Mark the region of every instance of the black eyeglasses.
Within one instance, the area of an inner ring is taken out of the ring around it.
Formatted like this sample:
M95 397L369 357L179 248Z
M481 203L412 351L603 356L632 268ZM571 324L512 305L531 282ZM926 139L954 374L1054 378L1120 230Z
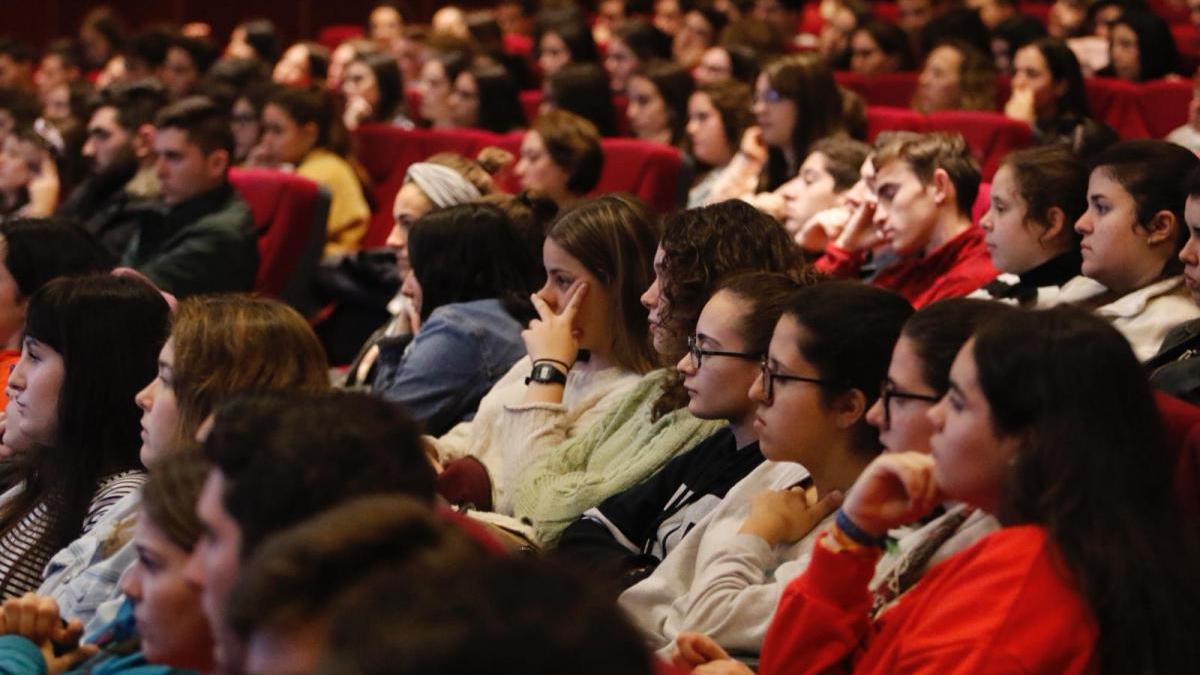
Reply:
M765 402L769 403L773 401L773 388L775 380L788 381L806 382L822 386L834 386L834 382L818 378L794 375L787 375L772 371L770 367L769 357L765 354L760 362Z
M884 380L881 386L880 397L883 409L885 426L890 428L891 424L891 410L890 405L892 399L907 399L921 401L929 403L936 403L940 400L941 396L914 393L905 391L900 389L890 380Z
M689 336L687 340L687 347L691 357L691 362L694 368L699 369L701 365L704 356L725 356L738 358L753 361L758 360L763 356L759 353L733 352L727 351L705 350L699 346L696 336Z

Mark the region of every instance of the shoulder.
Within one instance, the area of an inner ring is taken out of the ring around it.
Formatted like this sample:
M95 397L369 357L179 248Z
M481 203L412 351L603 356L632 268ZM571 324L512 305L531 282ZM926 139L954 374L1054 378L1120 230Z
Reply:
M331 152L323 150L315 150L309 154L296 170L297 174L315 181L321 182L336 178L353 177L353 170L347 161L341 157Z

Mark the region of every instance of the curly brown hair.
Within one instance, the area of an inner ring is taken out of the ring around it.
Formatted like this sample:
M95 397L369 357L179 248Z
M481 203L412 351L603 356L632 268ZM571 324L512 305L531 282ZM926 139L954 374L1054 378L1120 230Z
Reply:
M700 311L725 277L739 272L756 271L789 273L805 283L815 280L815 274L806 268L798 248L779 222L745 202L737 199L708 206L682 211L667 219L660 242L663 256L658 276L661 288L662 327L669 335L663 357L667 363L676 363L685 354L687 337L694 331ZM654 420L687 404L680 376L667 379L652 412Z

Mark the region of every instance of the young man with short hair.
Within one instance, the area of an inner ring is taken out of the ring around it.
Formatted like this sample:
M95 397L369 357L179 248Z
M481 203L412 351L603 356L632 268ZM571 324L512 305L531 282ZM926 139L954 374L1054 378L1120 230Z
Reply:
M972 223L970 214L980 185L980 171L959 134L898 132L881 137L872 160L875 171L872 181L874 197L857 210L835 242L829 245L815 266L830 277L859 277L869 251L874 251L877 265L864 279L871 284L897 292L918 308L941 299L966 296L999 276L987 250L982 229Z
M228 116L206 97L190 97L164 108L157 117L154 144L163 216L160 221L145 219L134 234L122 261L123 265L135 268L162 289L178 296L220 292L244 292L250 290L254 282L257 264L257 241L249 208L228 182L227 173L235 145Z

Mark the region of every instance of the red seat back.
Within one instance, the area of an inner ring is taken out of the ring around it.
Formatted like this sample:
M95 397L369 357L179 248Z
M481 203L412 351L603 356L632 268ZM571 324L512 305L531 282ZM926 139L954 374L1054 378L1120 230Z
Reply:
M972 222L977 225L988 210L990 206L990 182L981 182L972 209Z
M1112 127L1122 139L1132 139L1147 138L1150 134L1143 120L1139 97L1142 89L1136 84L1105 78L1093 78L1085 79L1085 87L1092 117Z
M355 132L358 159L370 176L376 209L363 243L364 248L378 247L384 243L393 226L392 207L396 194L402 185L408 166L439 152L452 152L472 158L479 150L494 142L495 136L484 131L468 130L439 131L431 130L403 130L390 125L365 125Z
M682 157L679 151L669 146L633 139L607 138L602 140L604 155L604 166L599 184L593 194L602 194L610 192L627 192L639 197L659 213L666 213L679 207L680 182L682 170Z
M1200 530L1200 408L1160 392L1155 392L1156 402L1163 419L1167 434L1169 447L1176 453L1175 464L1174 486L1181 507L1185 515L1196 529Z
M1163 138L1172 131L1186 123L1188 118L1188 110L1193 91L1193 83L1188 80L1158 80L1141 85L1142 95L1139 99L1143 120L1148 132L1152 138Z
M355 24L340 24L327 26L321 29L317 36L317 42L331 51L343 42L355 38L363 36L364 30L362 26Z
M325 241L329 197L313 181L288 173L263 169L232 169L229 176L230 182L251 208L258 237L259 263L254 288L255 292L282 299L303 311L311 309L310 287Z
M526 119L532 123L538 116L540 107L543 100L543 92L540 90L526 90L519 92L519 99Z
M920 133L926 131L925 116L906 107L868 106L867 115L868 141L874 142L880 133L886 131L911 131Z
M868 76L846 71L840 71L834 74L838 84L859 94L868 105L908 108L910 105L917 87L917 73L913 72L890 73Z
M926 128L930 131L949 131L961 133L980 164L983 180L990 181L1004 156L1012 151L1029 146L1032 141L1032 130L1028 124L1010 119L1000 113L971 111L944 111L927 115Z

